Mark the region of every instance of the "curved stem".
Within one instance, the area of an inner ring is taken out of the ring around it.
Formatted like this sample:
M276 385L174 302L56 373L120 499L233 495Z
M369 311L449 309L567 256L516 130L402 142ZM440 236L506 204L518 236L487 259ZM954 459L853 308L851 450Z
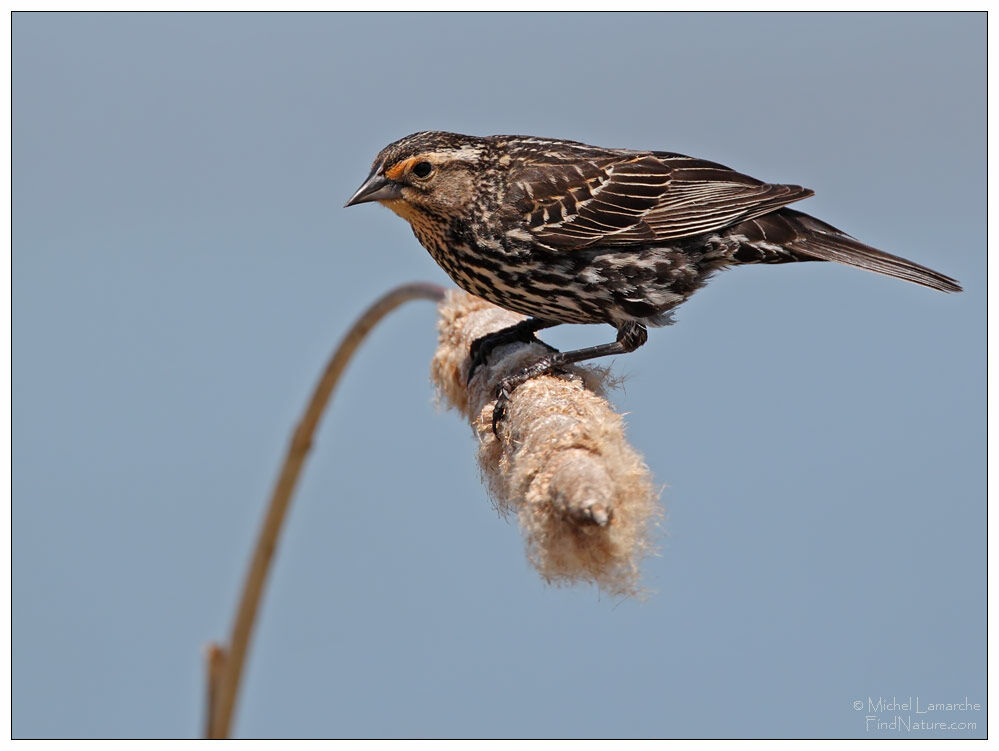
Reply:
M407 301L421 299L439 302L444 296L445 289L432 283L410 283L393 289L373 303L357 320L343 338L332 355L292 436L281 471L275 484L246 577L227 648L211 645L209 649L209 663L207 737L228 738L246 654L260 600L275 550L282 523L303 465L311 446L316 427L343 372L356 350L373 327L390 312Z

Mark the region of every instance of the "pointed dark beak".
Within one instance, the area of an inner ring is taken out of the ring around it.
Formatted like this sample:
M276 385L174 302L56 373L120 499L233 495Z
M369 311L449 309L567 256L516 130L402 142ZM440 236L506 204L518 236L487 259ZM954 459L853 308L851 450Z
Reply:
M380 174L383 165L377 165L366 180L344 206L348 207L367 202L398 199L402 197L401 186Z

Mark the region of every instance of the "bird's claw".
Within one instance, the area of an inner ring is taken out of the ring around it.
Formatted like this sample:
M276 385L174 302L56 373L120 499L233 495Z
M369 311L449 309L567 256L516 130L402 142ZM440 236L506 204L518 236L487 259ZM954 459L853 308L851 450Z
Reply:
M582 376L572 371L556 365L552 365L539 370L531 368L515 375L506 377L500 381L496 389L496 397L493 408L492 419L492 431L495 437L499 438L498 427L507 415L510 401L513 392L517 387L530 380L541 375L553 375L574 382L583 382Z
M470 347L470 364L466 380L466 385L470 383L478 369L487 363L489 357L497 347L516 342L540 344L553 353L559 351L538 339L533 331L515 325L509 328L487 334L475 340Z
M497 387L496 395L496 399L494 403L492 417L492 431L495 437L499 438L498 427L505 417L512 392L518 384L513 382L514 378L504 378Z

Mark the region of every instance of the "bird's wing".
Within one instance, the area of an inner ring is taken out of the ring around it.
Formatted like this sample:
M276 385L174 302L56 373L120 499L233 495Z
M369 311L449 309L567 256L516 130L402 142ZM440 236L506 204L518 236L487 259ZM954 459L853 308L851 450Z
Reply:
M666 152L650 152L574 161L570 163L525 166L513 179L509 205L525 220L528 229L539 241L556 249L566 250L596 246L617 246L681 238L708 233L769 212L813 194L801 186L767 184L715 163Z

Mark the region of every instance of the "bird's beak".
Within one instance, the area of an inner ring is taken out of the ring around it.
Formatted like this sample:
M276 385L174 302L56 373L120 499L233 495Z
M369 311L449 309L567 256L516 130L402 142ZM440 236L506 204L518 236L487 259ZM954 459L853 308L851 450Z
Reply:
M377 165L366 180L344 206L347 207L367 202L398 199L402 197L402 186L386 178L380 174L382 165Z

